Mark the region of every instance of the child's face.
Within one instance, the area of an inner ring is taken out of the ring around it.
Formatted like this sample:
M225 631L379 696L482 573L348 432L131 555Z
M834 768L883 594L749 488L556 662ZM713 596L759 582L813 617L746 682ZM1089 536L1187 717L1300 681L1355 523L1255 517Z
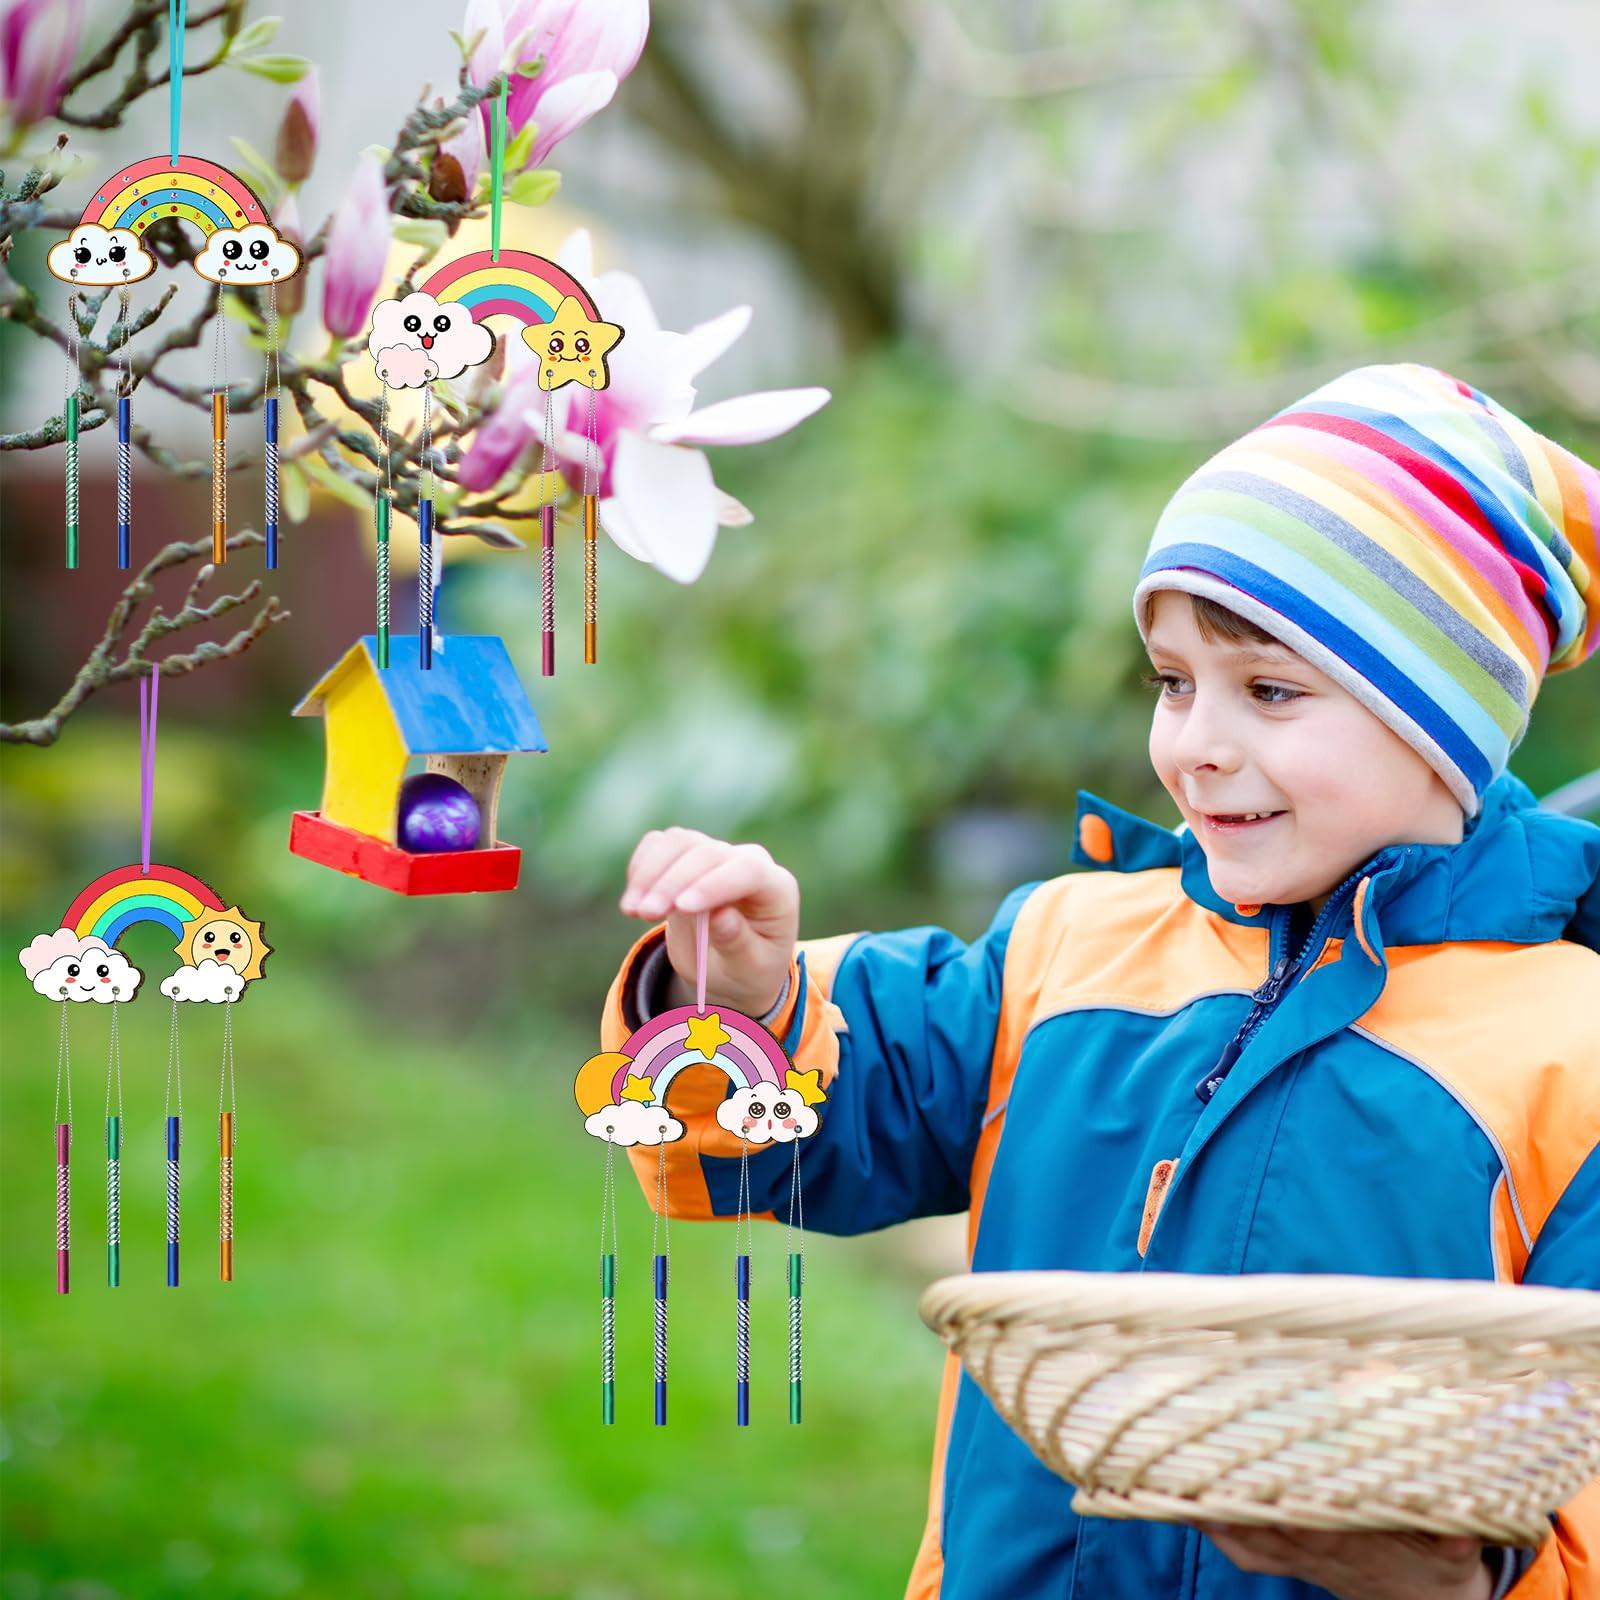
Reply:
M1161 689L1150 732L1150 755L1155 770L1204 850L1215 892L1236 904L1317 903L1378 849L1395 843L1460 841L1464 819L1459 804L1425 761L1354 697L1283 644L1203 637L1186 593L1158 590L1151 603L1148 651ZM1267 813L1263 820L1242 820L1248 813Z

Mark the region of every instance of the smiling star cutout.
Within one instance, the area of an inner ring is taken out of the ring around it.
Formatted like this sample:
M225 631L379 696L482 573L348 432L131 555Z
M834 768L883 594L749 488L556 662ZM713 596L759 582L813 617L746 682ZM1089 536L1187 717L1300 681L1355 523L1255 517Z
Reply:
M564 296L550 322L523 329L522 337L538 358L540 389L549 392L575 381L595 390L606 389L609 379L606 357L622 338L622 327L590 317L579 300L572 296Z
M690 1017L687 1021L685 1046L687 1050L699 1051L707 1061L714 1060L718 1047L731 1042L731 1036L721 1025L719 1012L714 1011L703 1017Z

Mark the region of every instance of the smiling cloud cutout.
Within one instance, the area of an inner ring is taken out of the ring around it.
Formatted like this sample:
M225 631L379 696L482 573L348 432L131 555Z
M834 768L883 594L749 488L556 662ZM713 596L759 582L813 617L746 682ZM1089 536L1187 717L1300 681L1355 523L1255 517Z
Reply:
M160 984L161 993L174 1001L222 1003L240 998L246 986L245 980L238 971L218 960L208 958L200 961L198 965L181 967Z
M240 230L219 229L211 235L193 266L198 274L212 282L250 287L276 280L281 282L299 271L302 259L298 248L266 224L251 224Z
M673 1142L684 1137L684 1124L670 1114L663 1105L631 1101L603 1107L586 1118L585 1129L592 1136L618 1146L657 1145Z
M764 1083L747 1088L737 1089L718 1105L716 1113L719 1126L751 1144L788 1143L812 1135L820 1124L818 1114L799 1089Z
M79 223L73 227L69 236L52 247L47 255L46 268L56 277L70 283L91 286L117 286L142 279L154 271L155 261L132 232L121 228L107 229L94 223Z
M377 363L380 375L392 387L420 387L434 377L450 379L487 360L494 350L494 338L489 329L472 321L469 309L460 303L442 304L432 296L418 290L401 298L381 301L374 309L368 348ZM437 370L430 375L402 351L421 351Z
M18 957L36 992L54 1000L102 1003L132 1000L137 990L142 976L121 953L94 936L81 938L66 928L50 934L39 934Z

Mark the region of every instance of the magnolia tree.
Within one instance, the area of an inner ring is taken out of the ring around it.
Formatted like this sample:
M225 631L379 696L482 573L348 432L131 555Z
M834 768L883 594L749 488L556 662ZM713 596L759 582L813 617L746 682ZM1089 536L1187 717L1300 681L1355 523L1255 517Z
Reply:
M455 40L461 61L453 95L422 95L388 148L359 156L335 212L308 233L296 197L318 158L320 103L317 70L302 58L271 52L277 18L247 19L244 0L189 12L184 77L232 67L289 87L270 159L239 143L241 172L261 194L276 224L320 270L320 297L307 289L307 273L280 287L281 393L299 428L280 453L283 506L290 523L304 518L314 486L364 508L384 480L398 513L414 512L430 473L439 533L519 548L518 526L539 516L522 492L544 422L535 366L502 343L459 384L439 382L428 453L420 428L383 430L382 402L351 389L345 365L364 351L371 307L386 292L407 292L467 221L488 215L491 104L507 84L506 203L531 207L550 199L560 180L548 163L558 144L609 104L645 48L649 0L470 0ZM80 214L59 200L90 176L73 148L74 129L116 130L133 102L166 87L166 0L136 0L97 50L82 50L83 0L14 0L1 20L7 149L20 180L0 179L0 316L78 356L80 434L115 420L117 393L148 386L209 412L212 388L176 376L182 352L209 347L223 306L213 284L192 316L171 315L172 286L123 325L104 313L111 290L78 294L73 325L6 269L19 233L67 231ZM821 388L765 392L695 409L695 377L742 334L751 312L742 306L680 334L662 328L640 282L624 271L594 272L588 236L580 231L558 251L562 264L591 288L602 315L628 329L596 407L601 525L622 550L682 584L696 579L710 556L718 527L750 520L742 505L717 489L701 446L749 443L781 434L828 400ZM145 673L182 674L241 653L289 615L257 580L220 594L210 537L169 543L144 564L112 607L101 637L53 708L32 720L0 725L0 739L47 745L98 688ZM582 484L586 419L558 398L556 453L562 493ZM156 222L143 239L163 267L194 259L195 242L173 222ZM65 445L64 414L0 437L0 450L50 450ZM183 461L136 425L131 442L163 471L190 479L209 475L211 461ZM258 347L267 338L265 293L234 288L231 308ZM228 385L227 409L234 418L262 409L265 375ZM186 633L238 611L249 619L230 637L182 647ZM390 287L394 243L411 251L398 291ZM261 544L263 535L247 527L228 536L230 550ZM315 315L328 338L290 335ZM243 452L229 461L235 473L261 464Z

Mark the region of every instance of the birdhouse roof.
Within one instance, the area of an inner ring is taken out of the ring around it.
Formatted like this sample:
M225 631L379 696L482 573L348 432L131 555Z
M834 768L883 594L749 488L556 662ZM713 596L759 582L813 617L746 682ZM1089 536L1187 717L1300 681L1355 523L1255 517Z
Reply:
M417 663L417 636L391 636L390 666L378 669L375 636L363 636L311 689L294 711L296 716L317 714L359 675L376 682L392 711L402 740L411 754L535 753L548 750L542 730L500 637L451 635L436 644L432 667L424 672Z

